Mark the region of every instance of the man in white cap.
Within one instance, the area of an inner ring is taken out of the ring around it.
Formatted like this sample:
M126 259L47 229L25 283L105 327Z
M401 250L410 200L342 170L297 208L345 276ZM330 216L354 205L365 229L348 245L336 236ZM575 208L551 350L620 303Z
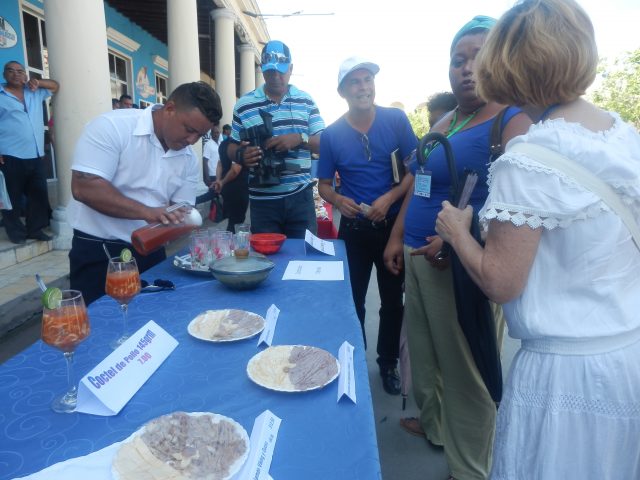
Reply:
M320 195L339 209L342 214L338 236L345 241L354 303L364 333L365 299L372 268L375 263L381 303L377 349L379 366L384 388L387 393L396 395L400 393L400 382L397 370L398 350L403 311L402 288L403 277L391 274L384 266L383 255L388 238L408 187L407 183L394 183L391 158L393 152L398 159L406 158L416 147L417 140L405 113L398 109L375 106L375 75L380 71L377 64L358 57L351 57L340 65L338 80L338 94L347 101L349 109L344 115L326 129L322 136L318 171ZM331 185L337 170L341 179L341 194L337 193Z
M290 50L282 41L272 40L264 46L261 56L261 65L265 84L240 98L234 107L231 143L228 149L229 158L251 169L249 183L251 229L253 233L272 232L282 233L291 238L304 238L307 229L315 233L317 229L311 174L311 153L319 153L320 134L324 128L324 122L314 101L308 94L289 84L293 67ZM265 124L264 114L268 114L272 127L271 137L267 139L254 137L264 137Z

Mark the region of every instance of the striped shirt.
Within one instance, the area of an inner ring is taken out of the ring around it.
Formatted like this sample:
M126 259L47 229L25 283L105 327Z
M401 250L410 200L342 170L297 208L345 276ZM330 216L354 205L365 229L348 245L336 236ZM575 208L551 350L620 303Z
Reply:
M259 111L264 110L272 115L273 136L295 133L306 133L309 137L324 131L325 125L318 108L312 98L306 93L289 84L289 90L278 104L267 97L263 85L253 91L241 97L236 103L234 108L231 138L236 142L240 142L240 131L263 124ZM297 148L287 152L285 159L287 165L297 165L301 170L295 173L286 172L281 175L279 185L262 188L250 187L250 199L255 200L265 200L278 198L296 193L311 184L311 158L309 149Z

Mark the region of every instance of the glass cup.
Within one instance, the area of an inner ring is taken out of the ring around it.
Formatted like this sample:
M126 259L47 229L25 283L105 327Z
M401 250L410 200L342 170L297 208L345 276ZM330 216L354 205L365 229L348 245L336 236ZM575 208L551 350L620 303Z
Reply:
M76 346L86 339L90 332L89 321L85 304L81 292L76 290L63 290L61 303L59 307L51 309L44 307L43 312L41 337L43 342L62 351L66 360L67 368L67 392L55 398L50 407L57 413L69 413L75 411L77 403L77 388L73 368L73 357Z
M250 224L246 223L239 223L234 226L235 233L237 234L241 232L245 232L250 233Z
M141 286L140 278L135 257L125 261L118 257L114 257L110 259L107 271L105 290L106 294L119 303L123 317L123 324L122 335L110 343L111 348L116 349L129 338L127 313L128 315L128 305L135 296L140 292Z
M234 243L234 255L238 258L247 258L249 254L249 241L250 233L245 231L240 231L235 234Z
M211 241L212 257L212 261L226 257L231 255L233 247L233 235L231 232L220 230L216 230L212 232Z
M190 246L191 262L192 268L199 269L207 269L210 263L212 255L211 252L211 244L208 231L204 230L195 230L190 237Z

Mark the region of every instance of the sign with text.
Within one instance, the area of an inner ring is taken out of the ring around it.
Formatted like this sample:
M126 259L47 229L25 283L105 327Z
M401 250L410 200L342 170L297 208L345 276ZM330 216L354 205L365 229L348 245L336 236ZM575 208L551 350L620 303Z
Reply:
M9 48L14 47L17 43L17 35L15 30L6 18L0 16L0 48Z
M313 234L308 230L306 230L305 235L305 254L307 251L307 246L311 247L315 251L320 252L328 255L335 256L335 250L334 245L332 242L321 239Z
M337 402L345 395L353 401L353 403L357 403L356 399L355 382L355 377L353 356L354 348L349 342L344 341L339 350L340 375L338 381L338 389Z
M344 280L344 269L342 261L299 261L293 260L288 263L282 278L284 280L305 280L328 281Z
M250 438L250 451L249 456L243 467L233 478L233 480L267 480L271 479L269 472L270 467L281 421L282 420L269 410L265 410L263 413L256 417Z
M262 332L258 341L258 346L263 342L269 346L271 346L278 318L280 311L273 303L269 308L265 320L265 327Z
M86 413L104 416L116 415L151 376L177 346L178 342L163 329L153 321L149 322L135 333L85 376L81 379L78 389L78 401L76 411Z

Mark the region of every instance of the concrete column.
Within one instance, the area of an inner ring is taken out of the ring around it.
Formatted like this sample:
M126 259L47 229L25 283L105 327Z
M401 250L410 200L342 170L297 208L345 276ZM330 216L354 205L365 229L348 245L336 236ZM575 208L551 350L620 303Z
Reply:
M253 46L249 44L243 44L239 46L240 56L240 88L239 97L255 89L255 50Z
M66 206L71 198L71 166L75 145L86 123L96 116L111 109L110 77L107 56L107 39L103 0L47 0L44 5L50 68L50 77L60 82L60 88L53 101L56 160L58 183L58 197L59 205L53 212L52 228L56 234L53 246L57 249L70 249L72 232L66 221ZM69 21L70 18L82 19L82 21Z
M200 67L197 14L197 5L196 0L167 0L167 18L169 81L169 92L173 91L179 85L200 80ZM202 144L200 140L192 147L202 163ZM200 186L198 193L202 193L207 190L203 182Z
M216 89L221 98L223 111L223 115L220 124L232 124L233 109L236 100L235 63L234 32L235 15L232 11L222 8L211 10L211 16L214 20L215 34L215 75Z
M181 84L200 80L200 67L196 0L167 0L168 61L169 67L169 90L172 91Z
M264 84L264 79L260 64L255 67L255 88L257 88Z

